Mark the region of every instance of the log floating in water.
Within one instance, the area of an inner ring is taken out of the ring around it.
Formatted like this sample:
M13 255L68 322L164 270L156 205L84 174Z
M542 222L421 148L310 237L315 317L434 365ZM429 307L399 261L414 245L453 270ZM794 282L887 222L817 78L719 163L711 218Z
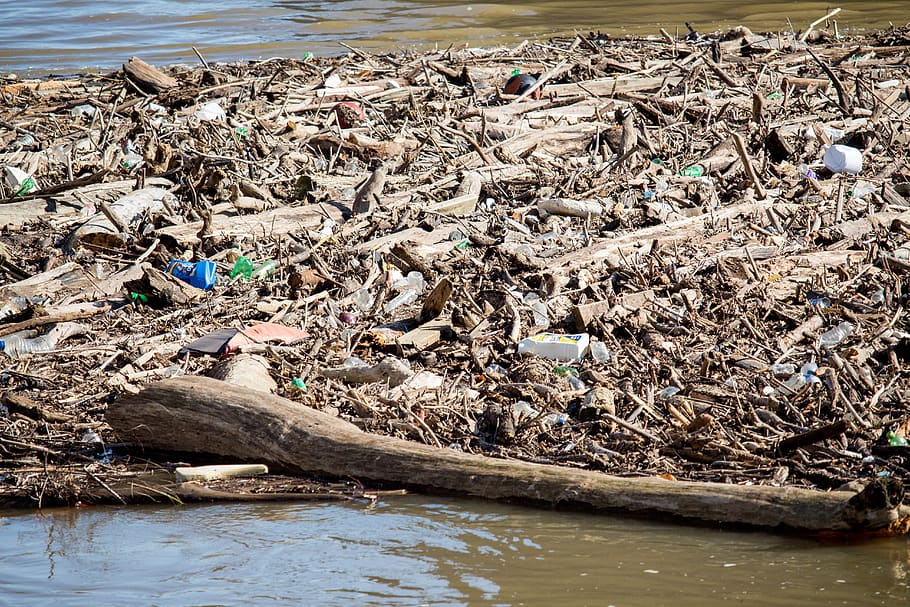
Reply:
M126 395L111 405L105 418L121 438L151 449L219 455L243 461L264 461L287 469L403 484L424 489L452 492L493 499L509 499L542 504L583 506L598 510L655 513L697 521L818 532L824 531L905 533L910 525L910 509L900 504L904 492L898 482L873 481L862 493L822 492L792 487L747 486L662 480L658 478L619 478L596 472L478 456L362 432L352 424L284 398L247 390L205 377L178 377L149 385L137 395Z

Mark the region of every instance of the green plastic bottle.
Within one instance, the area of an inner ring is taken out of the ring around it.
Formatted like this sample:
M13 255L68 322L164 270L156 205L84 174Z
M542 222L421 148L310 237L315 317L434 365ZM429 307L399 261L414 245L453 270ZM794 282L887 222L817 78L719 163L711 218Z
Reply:
M277 263L273 260L268 260L255 267L252 272L252 277L257 278L263 278L267 276L273 272L277 268Z
M230 278L233 279L239 276L243 276L248 280L252 277L253 267L253 261L244 256L237 257L237 259L230 273Z

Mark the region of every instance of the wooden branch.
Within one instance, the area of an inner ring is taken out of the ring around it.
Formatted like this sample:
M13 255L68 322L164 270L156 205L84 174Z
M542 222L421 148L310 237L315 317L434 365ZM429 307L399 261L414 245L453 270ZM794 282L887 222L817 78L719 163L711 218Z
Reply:
M848 425L844 419L839 421L786 438L780 441L778 448L781 454L785 454L797 448L823 441L846 432Z
M110 310L110 304L106 303L101 303L96 307L89 309L83 309L65 313L36 317L23 321L3 326L0 326L0 337L28 329L32 329L50 324L79 320L93 316Z
M352 212L356 214L370 212L374 207L374 203L378 202L384 188L387 176L391 166L391 161L385 161L380 164L370 176L362 187L357 192L352 205Z
M836 90L838 97L840 108L844 115L849 117L852 113L852 102L842 82L830 66L819 58L811 49L807 49L807 51L819 65L829 78Z
M585 470L480 456L362 432L350 423L289 400L232 386L209 378L183 376L148 385L137 395L126 395L111 404L105 418L120 438L151 449L219 455L240 462L263 462L279 468L408 485L434 491L455 492L492 499L509 499L550 506L566 504L601 510L653 513L712 523L732 523L778 529L795 529L804 531L899 532L910 518L910 509L901 505L898 484L874 481L860 494L815 491L794 487L749 486L662 480L658 478L621 478Z
M747 174L752 185L755 190L758 199L763 200L767 198L767 193L761 182L752 162L744 141L741 135L733 132L732 136L736 149L739 154L745 168Z

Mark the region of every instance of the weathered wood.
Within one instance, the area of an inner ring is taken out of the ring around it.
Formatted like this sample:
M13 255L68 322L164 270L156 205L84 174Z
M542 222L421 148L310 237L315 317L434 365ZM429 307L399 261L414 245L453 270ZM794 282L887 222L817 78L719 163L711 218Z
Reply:
M328 218L339 223L343 221L342 212L338 207L328 204L293 207L279 207L262 213L238 216L234 215L214 214L212 220L212 238L227 239L264 235L279 236L305 229L316 228ZM157 234L168 242L174 242L180 246L190 248L200 243L198 233L204 224L201 220L189 223L165 227L157 231Z
M444 339L446 335L451 333L453 329L451 322L445 319L436 319L428 321L398 338L397 342L402 351L412 350L423 350L434 346Z
M162 72L153 66L136 57L131 57L123 66L124 74L143 91L148 93L155 94L179 86L179 82L174 78Z
M270 393L277 391L277 384L270 375L270 366L267 359L258 355L246 353L240 353L218 363L208 372L208 376L217 379L239 386L262 392Z
M453 286L449 278L443 278L436 285L424 301L419 318L423 322L427 322L439 316L445 306L453 291Z
M482 179L479 173L475 171L467 171L464 176L463 179L452 198L430 205L428 210L445 215L460 216L471 214L475 211L481 190L482 184Z
M576 200L561 198L546 198L538 201L537 206L543 212L556 215L578 217L584 218L591 217L598 217L603 214L603 205L594 200Z
M322 376L341 380L350 383L357 384L379 382L387 382L392 386L400 385L413 374L406 361L388 355L375 365L346 366L331 368L322 368L317 372Z
M780 441L777 449L782 453L787 453L797 448L825 440L844 433L848 427L846 420L839 420L839 421L786 438Z
M581 332L585 331L592 320L605 313L612 308L612 302L605 300L577 305L572 307L571 312L577 330Z
M45 326L51 324L60 323L88 318L97 314L109 311L111 308L110 304L103 302L98 302L97 305L90 308L80 309L62 313L44 316L39 316L16 323L0 326L0 336L7 335L21 331Z
M162 188L152 187L130 192L104 208L105 203L98 203L104 211L97 214L75 231L75 238L85 245L114 249L123 247L127 244L124 232L150 214L161 214L165 209L165 205L177 200L172 193ZM108 217L115 217L114 222Z
M375 204L380 203L380 197L385 186L387 176L392 164L391 161L384 161L373 172L361 188L356 193L352 206L353 214L366 213L372 210Z
M209 378L183 376L149 385L136 395L126 395L111 404L105 418L120 438L150 449L214 454L245 462L264 462L288 469L409 485L430 490L453 491L489 499L507 499L547 505L581 505L598 510L655 513L711 523L729 523L779 529L857 532L906 532L910 509L900 505L902 490L898 483L875 481L859 494L816 491L792 487L750 486L663 480L659 478L621 478L590 471L479 456L365 433L350 423L283 398L238 388Z

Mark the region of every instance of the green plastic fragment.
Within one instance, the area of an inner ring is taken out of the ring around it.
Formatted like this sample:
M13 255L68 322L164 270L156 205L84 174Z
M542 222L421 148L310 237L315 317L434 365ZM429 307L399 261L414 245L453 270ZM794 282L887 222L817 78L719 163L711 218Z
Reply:
M26 194L37 188L34 181L30 176L22 181L17 189L14 193L14 196L21 196Z
M684 169L678 173L682 176L691 177L699 177L703 176L704 172L703 168L699 165L693 165Z
M553 372L562 377L571 376L577 377L579 373L577 369L569 366L560 365L552 368Z
M292 383L293 387L298 389L300 390L304 390L308 389L304 381L300 378L294 378L291 383Z
M130 297L133 301L137 301L143 303L148 303L148 297L141 293L135 292L131 292Z

